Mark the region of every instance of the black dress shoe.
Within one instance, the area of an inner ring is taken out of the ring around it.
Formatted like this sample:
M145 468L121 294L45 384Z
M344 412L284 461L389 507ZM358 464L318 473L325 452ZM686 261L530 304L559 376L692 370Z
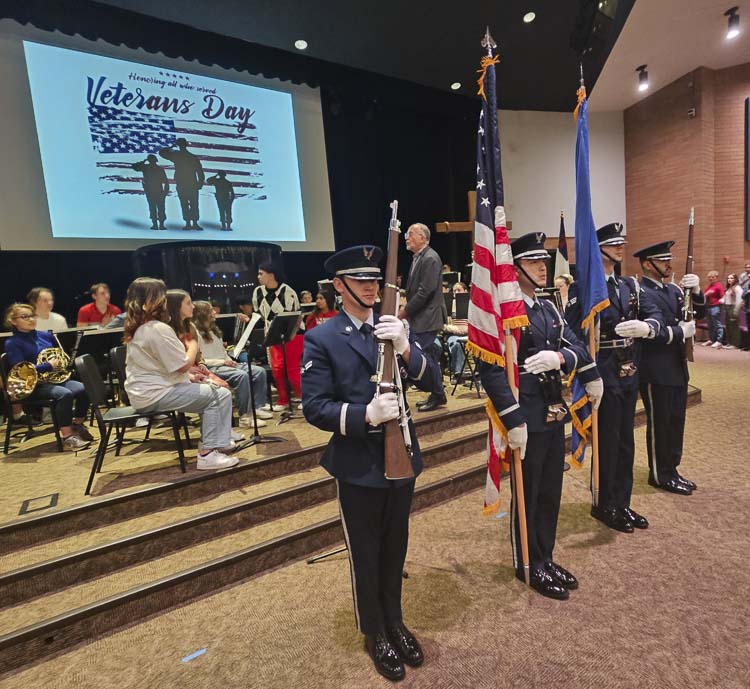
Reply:
M575 576L554 562L550 561L545 564L546 571L561 585L566 589L570 590L574 590L578 588L578 582Z
M687 486L691 491L695 491L698 487L693 481L689 480L678 474L677 475L677 480Z
M447 401L446 397L444 396L431 395L426 402L422 406L418 405L418 410L421 411L426 412L434 410L441 406L445 405Z
M397 623L392 625L386 626L386 635L402 660L411 667L418 667L423 663L424 655L419 643L413 634L401 623Z
M378 632L377 634L365 636L365 648L372 659L375 667L378 673L390 680L395 681L402 679L405 675L405 668L396 650L393 646L384 632Z
M530 586L542 595L548 597L559 600L566 600L569 596L568 590L559 583L546 570L539 568L531 568L530 573ZM519 580L524 581L523 572L517 571L516 576Z
M615 508L603 508L592 506L591 511L591 516L599 520L612 529L624 533L632 533L634 529L633 525L625 515Z
M648 519L637 513L630 508L626 507L621 510L621 511L629 522L633 525L634 528L641 529L647 529L649 525Z
M686 484L682 483L677 479L670 479L658 484L651 478L649 478L648 483L654 487L665 491L682 495L691 495L692 491Z

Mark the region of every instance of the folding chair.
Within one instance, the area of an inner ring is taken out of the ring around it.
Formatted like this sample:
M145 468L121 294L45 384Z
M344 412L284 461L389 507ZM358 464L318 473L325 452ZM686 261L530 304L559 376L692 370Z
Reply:
M181 469L183 473L187 470L180 433L180 414L176 411L164 411L145 414L138 412L131 406L112 406L107 394L107 389L95 360L89 353L75 358L75 368L93 407L100 436L99 442L84 495L90 494L95 474L100 472L113 429L116 434L116 456L120 452L126 426L143 416L153 416L157 414L167 414L171 417L173 433ZM102 413L102 407L107 410Z
M42 398L36 397L23 400L17 404L21 405L27 417L27 430L23 437L22 442L29 439L34 433L31 421L31 411L49 407L58 451L63 453L63 445L55 412L56 400L49 398ZM6 419L6 430L3 453L7 455L10 449L10 444L13 426L18 424L13 420L12 403L7 392L7 382L9 370L6 354L4 352L0 357L0 378L2 382L3 412Z

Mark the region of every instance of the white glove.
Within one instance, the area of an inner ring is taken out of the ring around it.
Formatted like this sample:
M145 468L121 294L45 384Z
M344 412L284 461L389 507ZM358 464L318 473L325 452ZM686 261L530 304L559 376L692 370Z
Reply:
M691 289L694 294L698 295L700 292L700 280L698 275L692 274L685 274L681 282L683 289Z
M508 431L508 442L511 450L520 449L520 458L524 460L528 437L528 433L526 424L521 425L513 428Z
M377 426L387 421L397 418L400 412L397 395L394 391L380 395L373 398L366 408L366 419L372 426Z
M391 315L382 315L374 329L374 334L377 339L386 340L391 340L397 354L403 354L409 346L409 342L403 322L396 317Z
M682 321L679 323L679 327L683 330L683 338L686 340L693 337L696 332L696 324L694 320L686 322Z
M524 367L529 373L536 374L552 370L559 370L561 366L560 358L557 352L550 350L543 350L525 360Z
M647 322L637 320L629 320L618 323L615 327L615 333L623 337L638 338L647 338L651 333L651 329Z
M598 378L588 382L584 386L585 390L594 410L598 410L602 400L604 392L604 386L602 378Z

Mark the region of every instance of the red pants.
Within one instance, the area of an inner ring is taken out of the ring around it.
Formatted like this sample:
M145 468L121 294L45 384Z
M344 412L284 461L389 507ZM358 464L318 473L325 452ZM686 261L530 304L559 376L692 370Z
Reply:
M301 379L300 364L303 352L303 336L298 334L286 346L286 357L287 373L294 396L301 397ZM284 367L282 345L275 345L269 348L272 373L278 392L278 404L285 405L289 403Z

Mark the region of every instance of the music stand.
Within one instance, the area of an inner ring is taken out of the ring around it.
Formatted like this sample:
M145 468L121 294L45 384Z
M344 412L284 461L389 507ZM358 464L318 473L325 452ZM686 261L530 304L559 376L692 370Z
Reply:
M280 437L268 436L264 437L260 435L257 420L257 415L255 401L254 387L252 377L252 368L253 350L252 333L255 326L261 319L256 315L249 323L238 342L239 348L235 346L234 353L238 354L242 351L247 351L248 357L248 374L250 378L250 399L253 421L253 435L248 439L236 445L235 452L257 444L282 442L286 439ZM227 353L230 359L238 363L240 358Z
M453 295L450 291L443 293L444 302L446 311L448 316L453 317Z
M469 293L458 293L454 295L455 301L455 313L453 317L457 320L468 320L468 315L469 301L470 297Z
M282 412L278 425L295 418L302 418L301 415L295 413L294 405L292 399L292 391L288 373L288 368L286 344L294 338L300 327L302 315L299 311L277 314L271 322L264 341L264 347L269 347L281 344L284 369L284 377L287 390L288 402L288 409Z
M451 271L447 272L442 272L442 282L448 284L452 288L453 285L460 281L460 273L457 271Z

